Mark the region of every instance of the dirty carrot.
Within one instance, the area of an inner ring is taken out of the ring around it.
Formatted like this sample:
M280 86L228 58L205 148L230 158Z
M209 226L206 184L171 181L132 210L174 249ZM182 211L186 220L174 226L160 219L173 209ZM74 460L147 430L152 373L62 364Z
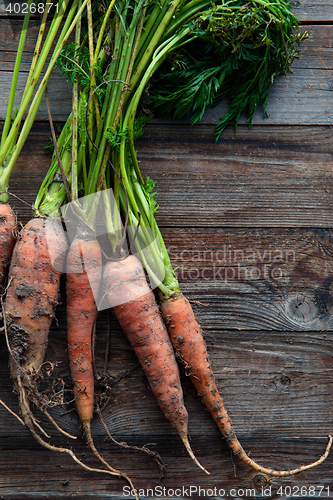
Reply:
M127 105L126 112L122 122L123 134L120 140L119 152L114 153L113 158L120 172L125 185L129 202L129 228L131 236L139 226L138 236L134 238L134 246L152 282L158 286L163 301L174 300L176 304L178 296L181 313L178 317L173 318L173 307L164 306L164 311L168 318L170 335L186 369L194 374L191 378L198 389L204 401L231 448L245 463L256 470L275 476L286 476L298 473L320 464L327 457L332 441L330 436L325 453L320 459L312 464L300 467L292 471L277 471L262 467L248 457L236 437L222 400L218 393L210 365L204 340L200 327L189 319L194 316L193 312L180 297L179 283L172 267L169 255L155 219L156 203L153 192L154 182L148 178L144 182L139 169L139 165L134 145L135 137L142 126L142 118L136 118L136 113L148 82L155 71L165 59L166 54L174 50L178 43L183 43L185 37L189 35L190 26L183 25L182 31L175 31L174 35L157 47L151 59L142 71L140 81L133 95ZM121 207L125 216L128 210L120 196ZM179 338L183 339L182 344L178 343L174 333L176 327ZM183 318L179 327L176 320ZM196 336L192 343L192 334ZM188 318L188 325L184 319ZM132 81L137 81L134 76Z
M14 248L9 271L9 282L4 304L7 332L12 360L12 373L15 378L20 377L31 382L38 376L43 363L47 345L49 329L53 318L58 299L60 279L60 271L56 271L51 263L50 249L52 249L53 258L58 260L59 267L66 251L67 243L61 228L47 219L35 218L28 222L21 232Z
M15 235L17 228L16 222L16 218L12 208L8 204L0 203L0 287L4 280L10 261L11 256L15 241Z
M146 181L145 187L136 179L136 172L130 171L128 187L131 191L129 199L134 200L141 209L139 218L131 202L129 218L132 224L130 231L134 229L140 221L151 229L150 234L146 227L140 227L141 231L137 231L133 243L145 267L152 282L156 283L159 289L161 300L161 309L172 342L176 352L203 401L232 451L247 465L257 471L271 476L282 477L294 475L319 465L327 458L332 444L332 437L330 436L324 454L316 461L310 464L301 466L292 470L275 470L261 466L247 455L237 438L235 431L225 408L223 400L218 391L201 328L195 318L191 305L181 292L177 278L173 270L168 252L156 222L154 214L156 210L154 196L151 192L153 185L151 180ZM156 271L163 269L163 273L159 277Z
M108 466L109 471L89 468L78 459L72 450L52 445L47 442L36 432L35 427L41 432L48 437L43 429L35 419L30 409L31 399L49 417L43 406L39 405L37 381L43 364L48 340L49 328L57 305L61 272L64 263L67 247L67 242L62 227L50 219L35 218L28 222L21 232L13 251L9 274L9 283L4 304L4 316L6 323L6 334L11 360L11 374L14 379L22 415L26 426L35 440L49 450L69 454L73 460L87 470L111 474L126 479L133 489L133 484L127 475ZM90 252L91 244L83 253L87 258L87 251ZM67 433L57 426L60 431L68 437L72 437ZM93 273L88 275L94 277ZM82 327L80 323L76 326Z
M134 61L134 56L128 47L137 47L139 37L142 31L142 24L145 12L145 2L140 0L136 2L133 12L124 4L122 8L121 16L115 11L114 19L121 18L115 47L115 51L122 51L124 55L113 57L114 64L109 65L108 74L103 77L107 84L106 96L103 102L100 124L105 124L105 131L116 130L121 119L121 111L126 99L131 94L123 91L123 86L129 79ZM95 133L94 142L98 144L98 154L95 150L91 162L85 161L91 153L87 154L86 149L82 155L81 153L84 146L82 133L75 135L75 117L79 115L81 96L79 102L75 108L73 105L71 129L78 140L78 146L72 149L71 168L71 181L72 201L75 205L74 209L84 222L93 229L94 210L92 208L93 203L84 201L93 193L99 191L106 182L105 173L108 160L104 150L109 151L105 134L98 126L97 121L95 127L91 127L89 119L86 127L90 136ZM189 453L194 457L186 436L187 420L187 413L183 405L183 397L180 385L179 372L172 347L164 324L158 311L158 307L150 294L150 313L153 311L157 317L157 334L166 344L164 353L170 358L170 373L164 377L171 377L177 389L174 394L179 405L178 410L167 410L167 404L164 408L169 418L175 420L177 412L182 423L176 424ZM107 210L105 220L111 240L112 252L112 258L118 259L123 257L119 251L121 227L120 216ZM37 203L42 210L49 210L52 203L45 190L38 199ZM78 196L77 178L82 171L84 195L82 205L78 206L77 200ZM84 426L87 434L89 428L86 419ZM76 61L76 67L84 60ZM92 439L88 438L89 444ZM128 22L128 27L124 25ZM146 317L142 321L146 321Z
M75 401L77 410L84 427L89 428L93 416L94 402L94 379L92 355L93 334L97 313L97 309L94 296L98 291L101 278L101 249L96 239L76 237L71 245L67 258L66 271L67 317L67 337L71 376L73 384Z
M73 82L72 99L72 126L71 183L71 189L69 194L73 211L77 216L79 221L76 231L76 236L71 244L66 264L67 322L67 334L70 368L76 406L89 446L99 461L114 475L128 479L126 475L113 468L99 453L94 444L91 431L91 422L93 418L94 406L94 376L93 355L95 327L97 316L97 308L96 301L99 291L102 269L102 258L101 249L94 233L94 202L90 203L85 200L81 203L78 199L79 193L78 177L79 159L78 149L79 127L79 80L77 79ZM87 15L90 51L93 50L91 8L91 2L88 0ZM75 40L79 46L81 34L81 21L76 25ZM78 65L81 60L77 54L76 59Z
M140 219L145 225L150 225L151 233L147 232L147 227L142 227L142 231L138 231L133 243L152 281L156 283L160 291L161 303L161 309L172 342L176 352L203 401L232 451L248 466L261 473L277 477L285 477L297 474L321 464L328 456L332 442L332 437L330 436L325 452L319 459L313 463L290 470L275 470L261 466L247 455L237 438L235 431L225 408L223 400L218 391L201 328L196 320L191 306L181 292L177 278L173 270L168 252L156 222L154 215L155 210L154 195L150 193L153 183L149 181L150 188L140 185L133 170L127 187L131 190L129 198L136 201L141 206ZM130 217L132 233L139 220L131 203ZM161 280L155 271L164 269ZM149 252L145 251L149 246Z
M314 467L323 462L328 455L333 438L329 435L329 441L325 452L320 459L313 463L290 470L278 471L260 466L248 456L239 442L232 424L225 408L223 400L217 388L200 326L195 317L190 303L182 293L178 293L171 298L162 300L160 305L162 313L168 328L169 333L177 354L186 369L186 373L190 378L199 394L232 451L237 456L247 465L260 472L270 476L283 477L294 475Z
M61 270L67 245L62 228L56 223L48 219L34 218L22 229L14 247L8 275L8 285L6 289L6 296L3 307L5 330L10 357L11 374L14 380L14 384L18 393L20 406L23 414L30 411L29 401L33 401L55 425L57 429L68 437L72 437L58 426L48 412L46 402L41 400L38 388L38 383L47 347L49 330L58 300ZM37 427L43 432L42 428L36 423ZM53 265L56 261L57 271Z
M95 298L98 294L101 278L102 262L101 249L96 239L81 230L80 236L76 236L72 243L68 254L66 267L67 319L67 337L71 376L73 384L74 395L77 411L89 444L95 454L100 457L93 443L91 432L91 422L93 418L94 404L94 378L93 355L95 323L97 316L97 310Z
M108 470L111 474L125 479L132 485L127 475L112 467L100 454L94 444L91 431L91 423L93 418L94 404L94 378L93 355L95 324L97 316L96 298L98 295L102 271L102 258L100 245L89 230L79 227L77 234L71 245L67 258L66 267L67 321L67 334L70 369L73 386L76 408L86 436L88 444L96 457Z
M147 377L151 388L163 413L179 434L189 454L196 464L204 471L209 474L201 465L192 452L187 435L188 415L184 403L178 368L168 334L162 319L153 293L148 285L142 264L135 256L131 255L121 261L109 261L106 265L103 275L103 279L108 299L123 330L134 350Z

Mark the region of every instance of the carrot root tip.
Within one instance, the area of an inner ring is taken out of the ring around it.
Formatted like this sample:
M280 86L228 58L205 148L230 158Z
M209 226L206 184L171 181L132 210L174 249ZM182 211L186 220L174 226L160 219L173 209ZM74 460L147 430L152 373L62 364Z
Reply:
M182 440L189 455L198 467L207 474L210 475L210 472L208 471L203 467L195 456L191 448L187 435L185 431L180 431L179 434Z

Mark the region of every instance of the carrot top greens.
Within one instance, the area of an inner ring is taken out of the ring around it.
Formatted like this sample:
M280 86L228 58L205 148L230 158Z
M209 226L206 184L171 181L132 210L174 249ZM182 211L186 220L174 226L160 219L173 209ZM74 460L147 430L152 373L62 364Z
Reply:
M46 6L42 16L34 53L22 98L18 109L14 110L14 101L27 33L29 28L30 13L33 0L28 0L27 8L22 27L14 68L11 88L8 99L7 112L1 137L0 150L0 202L6 203L8 199L8 187L9 179L16 162L33 124L52 71L57 60L76 23L82 14L88 1L79 2L79 0L60 0L47 30L47 23L49 10ZM44 74L34 94L34 92L43 70ZM52 53L50 62L46 64L47 56ZM21 124L27 111L27 115L21 128Z
M89 195L113 188L117 210L106 202L105 212L112 256L123 255L125 249L118 248L122 226L119 211L128 219L128 233L134 241L134 246L151 278L167 298L180 289L155 218L154 182L150 179L143 180L135 148L135 140L143 133L144 125L153 112L172 112L176 117L192 112L192 123L201 119L206 109L215 105L225 98L230 100L229 109L216 126L216 139L229 122L237 124L242 113L246 114L250 126L256 108L262 104L265 111L271 83L278 74L287 74L295 57L299 56L299 43L305 37L293 31L298 28L298 21L291 13L286 0L193 0L189 1L179 0L112 0L102 4L95 2L88 8L76 33L75 43L65 47L57 63L73 86L73 111L58 139L59 156L54 152L50 169L37 196L35 208L41 215L56 212L62 204L70 200L60 176L59 157L71 191L70 198L77 200L76 211L90 228L94 227L97 202L91 203Z
M197 35L191 42L170 54L153 79L152 98L154 112L171 112L176 118L192 112L191 119L192 124L201 119L206 109L215 106L225 98L229 100L229 108L216 125L215 136L217 140L225 127L232 121L236 127L243 112L250 127L257 107L262 106L267 116L267 101L271 85L276 76L287 74L294 59L299 56L299 43L308 35L293 32L299 24L288 8L288 3L283 0L273 2L265 0L244 2L239 0L231 0L220 3L216 3L200 14L191 35Z

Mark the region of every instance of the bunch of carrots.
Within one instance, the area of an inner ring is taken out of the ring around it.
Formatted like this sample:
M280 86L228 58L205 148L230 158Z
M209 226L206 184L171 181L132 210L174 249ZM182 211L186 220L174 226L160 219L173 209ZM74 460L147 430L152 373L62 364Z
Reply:
M51 60L52 67L56 64L65 72L72 85L72 111L57 140L53 134L55 148L50 168L41 186L34 205L35 218L21 231L12 254L3 310L12 372L19 396L21 412L32 435L43 445L53 450L68 453L83 466L70 449L52 446L39 435L43 432L30 409L32 401L57 425L38 399L38 380L45 353L49 326L55 311L61 272L66 273L68 342L68 352L76 406L89 446L105 468L99 470L130 480L126 475L115 469L100 455L93 442L91 431L94 407L94 379L93 354L97 315L101 301L107 299L132 346L147 376L151 388L163 413L177 431L189 454L201 470L208 473L195 457L187 436L188 415L184 403L177 358L182 364L233 453L250 467L269 476L283 477L299 473L322 463L328 455L332 441L331 435L324 454L316 462L290 470L275 470L261 466L249 457L239 442L215 382L202 332L190 304L182 293L155 217L154 181L142 178L134 142L142 133L149 116L142 113L140 106L149 82L156 85L155 101L166 102L169 82L164 86L159 77L175 55L178 62L183 49L189 58L191 44L198 40L210 47L218 40L227 45L228 40L237 40L237 51L230 50L219 71L207 70L198 90L193 81L184 82L177 95L170 93L169 105L186 95L194 110L198 105L193 97L208 86L218 96L225 96L223 82L240 73L242 56L250 46L264 48L253 57L257 64L248 73L247 96L251 113L254 104L261 103L274 76L280 72L286 72L297 52L293 45L301 39L291 33L298 21L291 15L287 2L263 0L221 0L213 5L207 0L149 2L145 0L110 0L102 11L92 0L77 0L73 4L76 19L68 21L74 32L75 42L64 45L65 36ZM3 233L12 234L2 248L9 248L3 263L9 265L15 217L4 217ZM11 157L3 172L7 172L0 189L6 192L9 176L20 149L15 146L10 151ZM99 214L108 236L108 248L102 252L98 239ZM32 111L24 123L28 132L39 104L38 99L31 104ZM7 136L12 114L12 108L6 121L4 145L12 144L16 136ZM211 93L206 103L201 96L201 110L216 103ZM62 223L74 232L68 244ZM254 79L265 66L265 82ZM239 121L240 110L224 119ZM198 78L198 74L188 71L189 78Z

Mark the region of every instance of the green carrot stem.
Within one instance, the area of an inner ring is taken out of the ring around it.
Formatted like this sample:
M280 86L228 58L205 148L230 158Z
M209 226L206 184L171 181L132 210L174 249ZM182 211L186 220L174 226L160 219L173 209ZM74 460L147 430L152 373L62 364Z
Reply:
M80 164L82 169L83 179L84 193L85 197L88 193L87 189L88 189L87 171L86 158L86 145L87 141L86 126L85 122L86 114L87 99L85 93L81 93L79 101L79 113L78 117L79 121L79 140L80 144L79 149Z
M104 222L105 226L111 246L113 252L115 252L119 241L119 237L120 231L118 234L113 222L114 215L110 201L107 183L105 177L102 184L102 195L104 208L103 213ZM114 211L118 212L117 211L116 207L114 207Z
M11 88L9 96L6 116L1 138L0 148L2 146L7 137L11 122L15 95L20 67L26 38L28 26L30 18L30 6L33 0L28 0L28 4L27 11L24 18L23 24L18 47L14 68L12 79Z
M33 57L32 64L31 64L26 84L21 101L22 102L25 96L25 94L28 88L32 78L33 73L34 73L40 52L44 35L49 9L47 7L44 11L42 18L40 27L37 39Z
M125 79L126 84L128 84L130 79L137 52L139 42L142 31L145 13L146 9L143 9L140 15L139 20L137 31L135 31L135 25L137 21L136 16L134 16L129 30L132 36L130 38L127 49L127 59L128 61L127 66L127 70L126 74ZM130 95L130 89L128 85L128 88L123 88L120 100L118 105L117 110L112 127L115 131L119 122L121 114L126 102ZM138 16L141 11L137 10L136 15Z
M163 43L155 53L149 65L141 79L140 83L128 108L124 121L124 126L128 126L128 141L134 167L138 178L143 185L143 181L139 167L136 153L134 145L134 125L137 107L138 107L142 94L150 78L153 73L163 61L166 56L177 46L182 42L191 31L191 27L184 27L181 33L178 33Z
M79 82L77 78L73 84L72 93L72 157L71 180L71 195L72 199L69 201L78 200L78 100ZM75 42L78 47L80 45L81 31L81 17L76 24L75 33ZM79 64L80 57L78 53L76 56L76 63ZM78 5L80 9L82 4L82 0L80 0ZM87 7L90 3L90 0L88 0Z
M119 57L120 61L115 82L110 82L110 88L114 88L114 84L118 86L115 91L111 104L108 110L105 122L103 124L105 130L110 126L116 132L126 97L124 90L120 86L117 80L125 82L130 78L131 71L133 67L139 37L142 29L144 12L141 11L143 2L139 2L134 12L130 26L124 36L124 41L122 45L122 50ZM99 150L92 175L91 175L89 188L88 192L93 192L98 189L102 178L104 177L111 146L107 142L105 137L103 136L100 143ZM101 131L96 135L100 137ZM135 25L138 25L137 30Z
M28 106L41 72L43 70L47 55L51 49L52 44L66 10L67 5L70 0L64 0L61 5L59 13L55 15L54 24L52 31L46 39L42 50L34 71L29 87L26 92L24 99L22 101L16 117L13 123L9 133L6 138L6 139L0 148L0 165L2 164L5 158L8 153L9 147L20 126L24 114ZM71 12L73 15L76 7L77 0L74 0L73 6L68 16L69 20L71 17ZM52 65L52 58L50 64L54 68L55 60ZM59 40L58 42L55 51L59 45ZM64 28L61 32L64 33ZM24 140L25 142L26 137L25 135ZM51 71L47 74L50 75ZM41 82L40 86L42 86Z
M113 82L116 86L122 83L118 80L119 72L119 62L122 51L124 30L123 24L121 23L118 30L118 35L116 39L113 54L113 59L105 79L108 82L103 105L100 122L96 133L95 142L98 146L98 150L95 149L91 159L91 164L94 165L93 171L89 171L88 186L88 193L93 192L95 186L97 181L100 166L103 160L104 152L107 142L104 132L107 127L106 124L113 123L115 98L114 93L114 87Z
M105 127L105 123L108 122L108 117L110 113L111 109L112 93L113 88L111 85L107 84L104 101L102 109L100 122L98 126L95 139L95 143L100 146L98 152L95 148L92 158L91 162L94 166L98 160L96 159L99 154L99 161L102 161L104 150L107 140L103 134ZM121 41L120 37L117 38L113 54L113 61L110 66L107 76L104 78L109 82L115 80L115 77L117 69L118 54L120 49ZM90 183L94 184L93 179Z
M140 62L144 54L148 47L151 48L151 42L153 37L168 9L169 3L164 0L164 1L155 5L153 10L150 14L147 21L144 26L143 36L141 37L138 49L138 61Z
M91 95L96 86L96 74L94 64L94 60L93 23L92 15L91 0L88 0L87 7L88 34L89 60L90 58L90 93ZM93 115L93 111L94 103L96 99L96 95L94 95L94 98L89 100L89 106L88 129L89 133L92 138L93 135L93 122L94 118ZM88 146L89 154L89 158L91 159L93 151L93 146L90 141Z
M116 0L112 0L105 15L104 16L101 28L100 27L98 38L96 44L94 59L94 66L96 66L98 62L98 59L101 48L102 42L106 27L108 21L111 15Z
M164 32L175 13L182 0L173 0L169 5L167 11L152 38L149 46L146 50L133 74L130 82L131 88L135 88L142 75L149 63L151 59L151 55L155 50L159 42L163 36Z
M59 187L63 184L59 182L55 182L55 175L60 172L57 156L55 151L52 156L51 165L45 177L44 178L38 193L34 205L34 210L38 213L39 208L44 214L49 214L52 212L56 211L65 198L61 199L58 198ZM71 166L71 151L69 151L71 137L72 119L72 114L70 114L59 136L57 141L63 167L66 178L69 175ZM56 199L55 204L57 205L52 209L50 208L46 208L45 204L49 207L53 199ZM67 197L64 189L64 196Z
M56 60L60 53L65 43L68 39L78 20L79 20L88 0L84 0L83 4L77 13L62 41L53 55L51 59L50 63L29 109L28 115L26 119L18 140L15 146L9 163L6 169L0 179L0 185L5 187L5 190L7 190L9 178L18 156L29 133L35 118L48 81L55 64ZM76 9L76 0L73 5L72 9Z
M193 0L184 4L181 8L175 19L172 20L165 31L162 41L166 39L173 35L179 29L190 21L194 18L196 18L199 12L202 12L202 10L211 5L210 0Z
M21 103L19 107L21 106L24 99L27 91L31 83L33 74L37 63L41 48L47 20L48 14L49 9L45 9L43 15L37 39L33 57L23 94L21 99ZM19 133L19 128L17 127L14 136L13 134L12 142L7 151L11 151L15 144ZM14 120L17 117L15 116Z

